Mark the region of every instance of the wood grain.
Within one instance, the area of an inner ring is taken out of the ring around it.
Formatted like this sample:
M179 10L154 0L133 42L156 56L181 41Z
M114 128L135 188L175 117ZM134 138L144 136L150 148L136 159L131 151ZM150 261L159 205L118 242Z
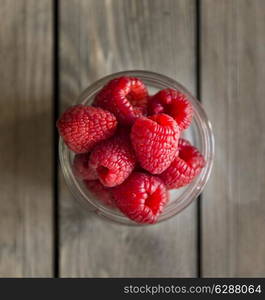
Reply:
M264 129L265 123L264 113L265 109L265 87L264 83L265 73L265 1L259 0L249 1L243 0L237 1L219 0L221 1L203 0L201 13L202 21L201 35L202 51L202 99L212 121L216 139L216 157L214 170L203 199L203 276L224 277L265 277L265 237L264 233L265 223L265 133Z
M105 0L92 0L88 1L76 0L61 1L60 36L60 49L61 109L72 103L81 90L94 81L107 74L118 71L129 69L145 69L160 72L177 79L193 91L195 86L195 49L194 45L195 37L195 1L187 0L168 0L164 1L156 0ZM191 277L196 276L196 202L182 213L173 219L157 226L146 228L131 228L107 223L83 212L75 203L72 197L67 191L64 183L61 179L60 198L60 255L60 268L62 277L112 277L145 276L161 277L165 276L174 277Z
M52 275L52 178L51 174L52 160L51 144L52 138L52 47L52 14L51 1L47 0L42 1L26 0L28 1L0 0L0 17L1 21L0 32L0 66L1 72L0 79L0 111L1 115L0 164L1 173L0 188L0 277L39 277Z

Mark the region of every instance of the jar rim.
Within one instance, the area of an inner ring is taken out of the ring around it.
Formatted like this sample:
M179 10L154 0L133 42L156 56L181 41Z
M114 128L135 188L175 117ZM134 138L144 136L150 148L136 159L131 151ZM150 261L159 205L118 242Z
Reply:
M156 224L167 220L182 211L194 201L200 194L204 188L209 178L213 166L214 150L214 137L211 124L204 109L199 101L181 84L177 81L164 75L150 71L140 70L129 70L110 74L96 81L87 87L77 98L75 104L80 103L84 103L109 81L117 77L126 76L138 77L148 85L150 81L152 86L159 86L163 88L171 88L179 90L187 95L193 106L194 110L194 122L197 128L201 138L201 151L206 160L206 164L199 175L189 184L184 192L175 200L167 205L159 217L158 221ZM59 156L61 168L67 185L75 198L88 209L89 207L106 220L113 221L120 224L138 226L145 226L149 224L138 224L130 220L126 217L99 203L88 191L87 195L82 189L79 182L73 173L70 162L70 154L71 152L64 143L60 136L59 143Z

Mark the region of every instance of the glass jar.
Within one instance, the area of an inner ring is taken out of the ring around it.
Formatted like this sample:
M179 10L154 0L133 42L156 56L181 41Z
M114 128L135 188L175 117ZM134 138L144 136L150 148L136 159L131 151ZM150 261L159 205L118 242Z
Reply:
M160 74L152 72L134 70L136 71L125 71L109 75L97 81L88 87L78 98L76 104L79 103L90 105L98 91L110 80L117 77L124 76L131 76L140 78L148 88L151 95L162 89L169 88L176 89L186 94L193 105L194 111L194 116L191 126L183 132L182 137L187 139L200 150L206 160L206 164L199 175L188 185L179 189L169 191L170 198L162 213L159 217L157 223L164 221L176 215L190 204L193 200L197 198L202 191L209 177L212 168L214 152L214 139L211 125L204 110L199 102L188 90L175 80ZM67 185L70 189L76 199L80 201L83 206L98 215L108 220L121 224L140 226L147 226L142 224L138 224L130 220L119 211L103 205L88 191L82 181L75 176L72 169L72 164L74 156L73 152L69 150L61 138L59 139L59 153L61 166Z

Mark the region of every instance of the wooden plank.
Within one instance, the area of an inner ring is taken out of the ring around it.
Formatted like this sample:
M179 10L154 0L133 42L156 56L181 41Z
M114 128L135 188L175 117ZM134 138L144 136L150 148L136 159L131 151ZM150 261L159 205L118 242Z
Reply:
M195 50L194 43L195 1L185 0L178 1L174 0L161 1L157 0L125 0L88 1L68 0L62 1L60 11L61 16L60 27L61 105L62 109L73 102L76 97L86 86L104 75L114 72L129 69L145 69L160 72L177 79L193 91L195 86ZM106 277L149 276L190 277L196 275L196 202L178 216L171 220L153 227L145 228L131 228L107 223L83 212L75 203L72 196L66 191L65 183L61 181L60 199L61 207L61 222L60 261L61 277Z
M1 71L0 90L1 133L0 148L0 165L1 173L0 188L1 192L0 197L0 277L39 277L52 275L52 179L51 175L52 165L52 117L52 6L50 0L39 1L31 0L24 1L8 0L1 0L0 17L1 21L0 32L0 67Z
M216 139L216 155L214 171L204 194L203 203L203 276L238 277L265 277L265 271L264 257L265 253L265 237L264 233L265 223L265 191L264 187L265 179L265 134L264 130L265 92L264 80L265 76L265 38L264 34L265 24L265 1L261 0L248 1L244 0L237 1L219 0L221 1L202 0L202 30L201 34L202 42L202 99L213 125Z

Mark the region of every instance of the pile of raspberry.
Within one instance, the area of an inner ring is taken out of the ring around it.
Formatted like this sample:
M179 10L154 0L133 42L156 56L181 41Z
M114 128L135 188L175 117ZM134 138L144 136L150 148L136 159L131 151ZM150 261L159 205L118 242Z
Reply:
M190 183L201 171L205 164L204 158L199 151L186 140L180 137L183 131L190 126L193 116L193 107L186 95L177 90L171 89L164 89L151 96L143 82L139 79L134 77L119 77L108 82L95 96L92 106L78 105L71 107L65 111L57 122L57 126L60 134L68 148L76 153L73 163L73 170L76 176L83 181L87 189L103 204L119 210L130 219L138 223L156 223L168 200L168 190L182 187Z

